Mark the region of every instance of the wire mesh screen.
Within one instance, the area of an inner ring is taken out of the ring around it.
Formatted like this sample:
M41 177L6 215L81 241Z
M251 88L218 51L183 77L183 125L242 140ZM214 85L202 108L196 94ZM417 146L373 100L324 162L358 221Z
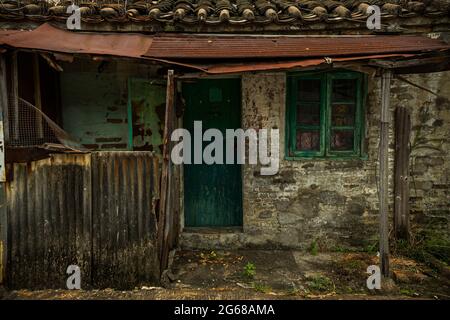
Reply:
M8 143L10 146L23 147L30 147L39 146L48 143L58 143L54 130L49 125L44 116L31 104L23 99L12 96L10 96L8 109L9 139Z

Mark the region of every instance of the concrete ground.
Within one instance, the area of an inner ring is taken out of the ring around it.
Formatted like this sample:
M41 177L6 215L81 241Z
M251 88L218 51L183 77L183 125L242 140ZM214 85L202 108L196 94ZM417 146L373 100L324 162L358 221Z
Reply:
M143 286L129 291L118 291L110 289L85 291L51 290L34 291L24 290L5 292L2 298L11 299L450 299L450 281L425 265L403 257L391 257L391 267L394 281L383 282L381 290L368 290L366 283L368 275L366 271L368 266L377 264L378 260L375 254L334 252L313 254L297 251L282 251L247 250L243 251L178 251L172 266L172 271L168 273L164 287Z

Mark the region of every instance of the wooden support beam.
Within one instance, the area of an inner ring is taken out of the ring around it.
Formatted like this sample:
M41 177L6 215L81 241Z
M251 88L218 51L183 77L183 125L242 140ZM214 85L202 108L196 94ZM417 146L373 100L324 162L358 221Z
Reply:
M394 231L396 239L404 239L409 241L410 235L409 212L409 172L410 140L411 122L410 113L408 109L404 107L397 107L395 113L395 152L394 175Z
M41 87L40 77L39 58L39 54L35 53L33 55L33 68L34 90L34 97L35 107L40 110L42 111ZM38 113L36 113L36 133L38 137L42 139L43 137L43 124L41 115Z
M389 127L390 120L389 114L390 92L390 85L392 74L391 70L382 69L381 94L381 106L380 129L379 158L379 193L380 235L380 264L381 272L384 277L389 277L389 242L388 213L388 184L389 172L388 161Z
M168 70L167 78L166 101L165 122L163 138L162 170L161 183L160 204L158 222L158 247L160 255L160 269L161 273L167 268L169 252L169 243L172 220L171 198L172 196L172 172L170 156L170 151L171 147L170 138L174 124L173 118L175 117L175 89L174 70Z
M385 69L392 69L397 74L407 74L426 73L444 71L448 70L450 65L450 59L448 55L439 55L441 56L427 57L422 57L414 59L409 59L396 61L392 60L374 59L369 61L367 65Z
M8 95L6 83L7 76L5 59L3 54L0 54L0 284L5 284L7 264L7 250L8 246L7 239L7 225L8 223L7 218L6 187L5 154L5 145L3 129L4 127L9 128L3 125L4 122L7 122L7 118L4 117L5 112L8 108Z
M19 83L18 74L18 53L14 51L12 58L12 99L14 111L13 117L14 121L14 133L12 139L16 139L15 140L19 139L19 91L18 87Z
M368 65L379 67L386 69L407 68L415 67L419 66L437 64L442 63L448 60L450 58L447 56L436 56L432 57L424 57L412 59L398 60L400 61L391 60L377 59L373 59L368 62Z
M9 102L8 98L7 77L7 70L5 58L4 54L0 54L0 110L2 114L0 116L2 116L3 122L4 136L5 142L9 141L9 132L8 111Z

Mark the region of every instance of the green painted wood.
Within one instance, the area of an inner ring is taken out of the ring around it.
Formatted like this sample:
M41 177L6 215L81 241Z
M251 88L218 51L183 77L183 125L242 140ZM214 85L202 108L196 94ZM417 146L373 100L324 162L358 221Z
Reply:
M129 143L134 151L153 151L158 155L162 155L162 136L164 125L164 115L166 95L166 84L160 81L146 79L130 78L128 82L128 118L133 120L128 122L129 128Z
M288 75L287 106L286 129L286 159L319 157L336 158L359 157L364 156L362 149L362 139L364 127L364 103L367 92L366 85L367 87L366 77L361 73L345 71L338 71L334 72L302 73L295 73ZM336 103L351 104L355 103L355 118L353 126L332 126L331 119L332 81L341 79L356 79L356 84L355 88L356 96L356 102L344 101L333 101ZM298 82L301 80L316 80L320 80L320 126L297 125L297 106ZM320 129L320 150L316 151L301 151L296 149L296 129ZM331 129L350 130L354 132L354 142L353 149L348 151L341 151L331 150Z
M129 150L128 137L127 90L127 86L126 78L112 73L98 73L93 70L88 72L84 71L71 71L61 73L61 89L63 128L81 143L92 149L99 150Z
M242 189L241 166L237 164L217 164L210 165L202 164L184 164L184 201L185 227L225 227L242 225ZM194 121L202 121L203 131L210 128L220 129L225 138L225 130L240 128L240 79L229 79L209 80L199 80L194 83L184 83L183 88L183 94L186 101L186 108L184 116L184 127L190 131L193 139L193 131ZM210 143L204 142L203 147ZM224 151L224 163L225 163L225 149Z

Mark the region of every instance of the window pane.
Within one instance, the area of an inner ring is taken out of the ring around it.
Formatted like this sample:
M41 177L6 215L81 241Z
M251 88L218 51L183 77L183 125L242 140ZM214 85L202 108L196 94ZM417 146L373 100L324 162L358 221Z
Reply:
M357 80L355 79L337 79L332 81L332 101L343 101L354 102L356 99Z
M354 131L334 130L332 131L331 140L331 150L336 151L351 151L353 150L354 136Z
M320 151L320 135L318 130L311 130L299 129L296 133L296 149L300 151Z
M298 80L298 101L306 101L319 102L320 100L320 86L321 80Z
M332 113L331 118L332 126L353 126L355 121L355 105L353 104L333 104L332 107Z
M320 123L320 104L318 103L303 103L299 102L297 105L297 124L302 125L319 125Z

